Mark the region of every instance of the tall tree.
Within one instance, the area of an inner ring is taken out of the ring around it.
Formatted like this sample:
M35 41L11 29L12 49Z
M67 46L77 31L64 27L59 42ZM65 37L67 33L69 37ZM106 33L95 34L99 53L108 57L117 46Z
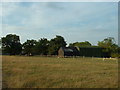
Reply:
M36 45L37 41L35 40L27 40L27 41L23 43L22 48L23 49L22 53L24 54L31 55L35 54L35 50L34 49Z
M53 55L57 55L58 53L59 48L61 47L65 47L67 45L63 37L61 36L55 35L57 36L53 39L51 39L49 45L48 54Z
M102 41L98 41L98 46L105 48L104 51L104 52L109 53L110 57L112 53L117 53L118 47L118 45L116 45L115 40L113 37L109 37L107 38L106 38Z
M11 34L9 34L5 37L2 37L2 46L3 54L17 55L21 53L22 47L21 45L19 36L18 36L14 34L15 35Z
M48 51L49 41L45 38L41 38L37 43L34 50L36 51L36 54L43 55L47 55Z

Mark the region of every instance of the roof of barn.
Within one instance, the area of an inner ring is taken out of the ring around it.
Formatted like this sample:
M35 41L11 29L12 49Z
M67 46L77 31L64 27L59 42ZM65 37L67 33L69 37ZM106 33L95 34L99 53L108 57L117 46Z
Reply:
M65 52L78 52L78 49L75 47L62 47L62 50Z

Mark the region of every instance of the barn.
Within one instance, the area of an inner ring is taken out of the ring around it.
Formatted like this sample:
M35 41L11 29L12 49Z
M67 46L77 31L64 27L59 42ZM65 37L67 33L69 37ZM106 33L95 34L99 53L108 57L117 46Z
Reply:
M79 56L79 52L77 48L75 47L61 47L58 51L58 56L60 57L73 56Z
M73 56L79 56L92 57L110 57L108 53L103 52L104 48L98 47L61 47L58 51L58 56L60 57Z
M103 57L103 48L99 47L80 47L78 48L79 50L80 56L93 57Z
M2 55L2 49L0 47L0 55Z
M108 52L104 52L105 48L99 47L78 47L80 54L80 56L93 57L108 57L109 58L110 57L110 53Z

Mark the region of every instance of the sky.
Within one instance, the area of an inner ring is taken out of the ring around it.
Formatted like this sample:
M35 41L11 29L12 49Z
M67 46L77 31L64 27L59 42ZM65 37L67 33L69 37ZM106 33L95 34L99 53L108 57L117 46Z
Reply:
M116 41L117 44L118 42L118 3L116 2L2 2L0 5L1 6L0 11L2 11L2 13L0 13L1 23L0 21L0 26L2 26L1 31L2 29L1 37L5 36L8 34L15 34L20 36L21 43L25 42L28 39L33 39L37 40L41 38L46 38L49 40L53 38L57 35L64 37L64 38L67 43L67 44L75 42L80 42L89 41L92 45L97 45L98 41L102 41L104 39L108 37L114 37Z

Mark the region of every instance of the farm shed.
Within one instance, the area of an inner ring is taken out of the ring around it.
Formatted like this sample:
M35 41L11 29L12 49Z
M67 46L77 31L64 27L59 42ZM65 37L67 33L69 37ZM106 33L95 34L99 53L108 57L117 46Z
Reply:
M73 56L79 56L79 52L77 48L75 47L61 47L58 51L58 56L60 57Z
M2 49L0 47L0 55L2 55Z
M97 47L77 47L79 50L80 56L93 57L106 57L107 54L103 53L103 49L105 48Z
M79 56L92 57L110 57L110 54L106 52L103 52L104 48L98 47L61 47L58 51L58 56L60 57L73 56Z

